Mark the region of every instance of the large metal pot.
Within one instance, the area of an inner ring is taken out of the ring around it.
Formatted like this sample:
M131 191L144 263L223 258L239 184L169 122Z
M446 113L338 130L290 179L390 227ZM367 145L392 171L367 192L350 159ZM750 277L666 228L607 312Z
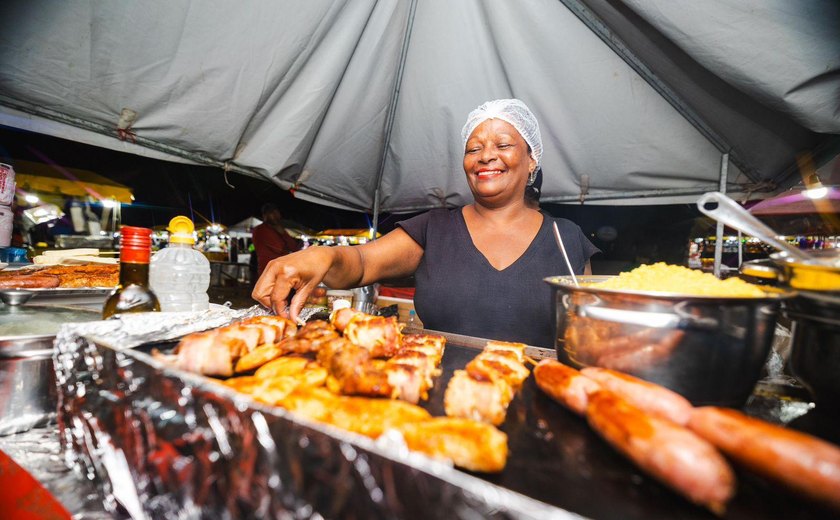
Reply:
M557 354L559 359L575 367L598 366L619 370L667 387L683 395L696 405L742 406L752 391L770 350L781 300L791 295L782 291L771 292L764 298L697 297L674 294L599 289L596 284L610 278L605 276L578 276L580 283L593 285L576 287L570 277L559 276L545 279L555 290L557 310Z
M90 309L45 305L5 305L0 306L0 436L26 431L34 427L46 424L55 417L57 403L55 379L52 355L55 336L61 324L69 322L92 321L100 319L100 313Z
M812 261L800 261L782 253L772 254L769 260L758 260L744 263L741 268L742 274L767 281L778 286L798 289L798 295L786 302L783 307L784 314L792 321L793 331L790 365L791 372L810 392L820 407L840 409L840 250L830 249L807 252Z
M784 312L793 322L792 343L790 363L791 372L811 393L818 406L840 410L840 295L822 292L801 292L798 297L786 303Z

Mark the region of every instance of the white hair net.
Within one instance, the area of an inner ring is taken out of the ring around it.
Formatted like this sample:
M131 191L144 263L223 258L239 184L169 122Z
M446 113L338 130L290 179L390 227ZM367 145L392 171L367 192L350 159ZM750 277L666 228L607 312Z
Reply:
M536 161L539 169L543 149L539 126L536 118L524 102L518 99L498 99L484 103L470 113L462 130L462 136L464 149L469 137L478 125L489 119L500 119L512 125L519 133L530 147L532 156Z

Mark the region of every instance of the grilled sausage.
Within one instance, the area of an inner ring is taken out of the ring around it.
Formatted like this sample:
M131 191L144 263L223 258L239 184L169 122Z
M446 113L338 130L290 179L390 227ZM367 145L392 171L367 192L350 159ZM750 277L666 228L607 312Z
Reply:
M672 421L684 426L688 421L693 407L688 400L676 393L663 387L620 372L598 367L588 367L581 370L583 375L594 380L606 389L616 393L631 404L649 413Z
M702 407L694 410L688 425L695 432L712 443L736 462L765 477L777 481L801 494L840 510L840 448L834 445L806 434L752 418L734 410L714 407Z
M600 391L590 395L587 416L590 426L614 447L647 473L693 502L706 507L716 514L723 515L727 503L733 497L735 490L735 477L729 465L713 446L684 427L646 413L609 391Z
M52 288L59 287L60 283L60 277L52 275L30 275L12 276L8 276L0 277L0 289L19 289L42 288Z
M588 395L602 389L600 385L592 379L583 375L577 370L554 360L544 358L534 369L535 380L540 389L553 399L579 415L585 415L588 403Z

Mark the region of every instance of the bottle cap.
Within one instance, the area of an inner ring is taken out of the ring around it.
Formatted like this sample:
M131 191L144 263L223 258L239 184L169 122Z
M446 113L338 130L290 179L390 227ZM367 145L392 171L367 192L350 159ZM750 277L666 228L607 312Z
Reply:
M121 226L120 251L121 262L144 263L149 263L151 251L151 238L152 230L147 228L128 226Z
M192 245L195 243L194 230L194 224L187 216L177 216L170 220L168 228L170 235L169 242L172 243L187 244Z

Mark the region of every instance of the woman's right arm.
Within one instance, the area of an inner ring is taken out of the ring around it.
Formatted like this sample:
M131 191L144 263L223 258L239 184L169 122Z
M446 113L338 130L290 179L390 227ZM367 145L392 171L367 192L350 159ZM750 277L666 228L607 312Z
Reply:
M272 260L258 280L252 293L253 298L278 314L287 314L295 320L311 292L322 281L330 288L347 288L367 285L380 280L407 276L415 271L423 255L423 249L400 227L379 239L360 246L313 247ZM288 300L293 290L295 294Z

